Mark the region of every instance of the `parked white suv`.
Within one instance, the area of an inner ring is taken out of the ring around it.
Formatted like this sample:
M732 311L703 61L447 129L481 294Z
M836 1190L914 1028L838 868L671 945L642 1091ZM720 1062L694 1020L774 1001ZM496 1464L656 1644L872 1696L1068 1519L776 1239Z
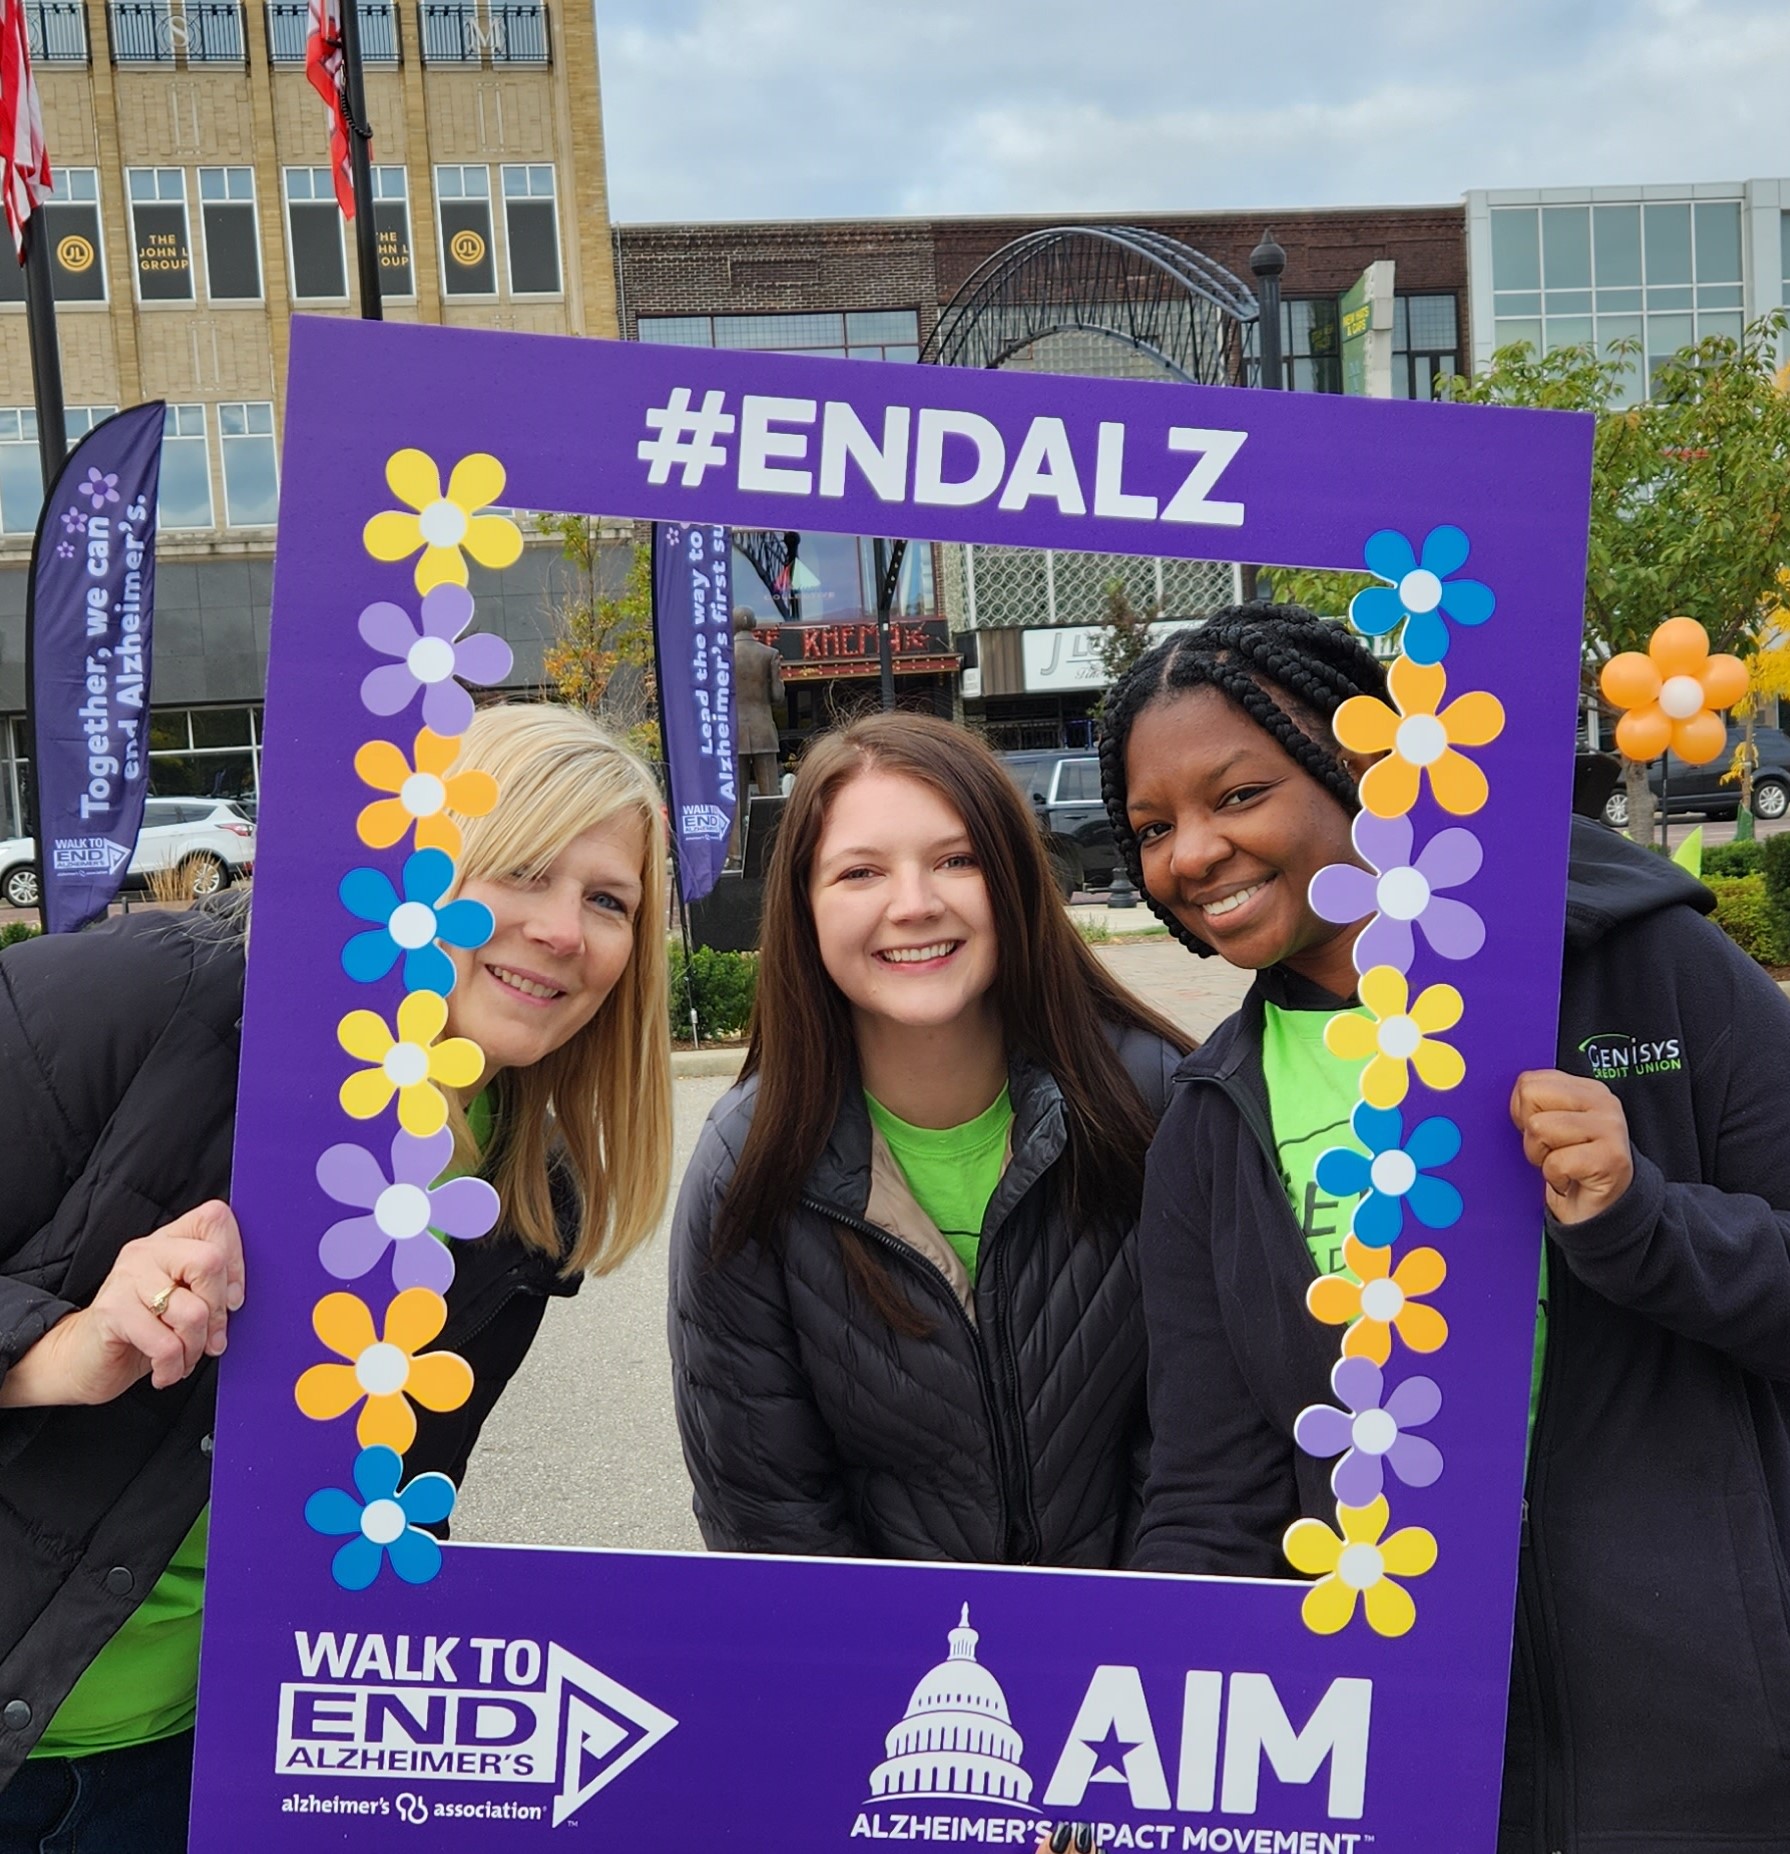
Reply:
M151 797L146 800L142 827L122 886L141 889L153 872L187 866L194 895L210 895L252 870L256 828L229 800L204 798ZM35 908L39 901L34 842L29 836L0 840L0 898L14 908Z

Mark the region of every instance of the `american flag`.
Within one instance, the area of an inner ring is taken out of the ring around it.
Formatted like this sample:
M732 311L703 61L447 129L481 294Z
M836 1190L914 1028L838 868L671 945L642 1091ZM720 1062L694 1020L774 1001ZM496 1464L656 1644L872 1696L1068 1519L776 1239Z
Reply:
M39 98L31 71L23 0L0 0L0 181L3 185L6 221L17 253L22 257L25 223L53 186L44 136Z
M325 102L330 118L330 167L339 208L346 219L353 219L355 212L349 133L342 92L343 57L340 0L309 0L309 29L306 52L306 71L309 82ZM0 0L0 5L17 4L17 0Z

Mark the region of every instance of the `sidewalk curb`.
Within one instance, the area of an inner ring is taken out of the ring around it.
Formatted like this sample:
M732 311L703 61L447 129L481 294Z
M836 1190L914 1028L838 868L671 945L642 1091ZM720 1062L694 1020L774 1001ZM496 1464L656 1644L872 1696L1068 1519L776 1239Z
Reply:
M673 1079L715 1077L736 1077L746 1054L744 1047L720 1045L708 1048L685 1050L673 1049L671 1057Z

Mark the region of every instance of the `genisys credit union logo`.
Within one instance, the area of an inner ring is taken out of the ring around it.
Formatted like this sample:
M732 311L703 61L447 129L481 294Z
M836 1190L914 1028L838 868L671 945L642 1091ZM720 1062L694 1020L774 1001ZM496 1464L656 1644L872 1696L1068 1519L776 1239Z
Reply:
M487 1795L472 1803L407 1792L395 1800L405 1821L472 1816L538 1820L548 1815L547 1802L490 1797L491 1786L526 1785L551 1787L551 1820L555 1828L663 1739L678 1723L671 1715L555 1643L500 1638L295 1632L297 1678L280 1685L276 1772L324 1787L341 1778L486 1785ZM283 1809L296 1812L359 1813L382 1805L312 1790L285 1798Z
M1642 1076L1678 1072L1683 1069L1682 1039L1675 1037L1649 1039L1629 1033L1596 1033L1577 1045L1594 1078L1606 1082L1616 1082Z

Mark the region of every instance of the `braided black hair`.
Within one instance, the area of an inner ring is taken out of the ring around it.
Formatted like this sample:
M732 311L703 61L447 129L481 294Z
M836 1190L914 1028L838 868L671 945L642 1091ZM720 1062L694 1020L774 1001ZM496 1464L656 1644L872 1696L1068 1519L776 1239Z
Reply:
M1136 837L1129 824L1125 758L1130 731L1139 714L1157 699L1203 687L1214 688L1257 723L1352 815L1360 809L1356 781L1334 748L1312 732L1312 721L1325 729L1341 702L1357 694L1385 697L1386 670L1348 630L1301 607L1257 601L1222 609L1201 625L1178 631L1148 652L1111 687L1104 704L1099 743L1102 795L1128 875L1151 909L1179 942L1203 957L1214 951L1150 896L1144 882Z

